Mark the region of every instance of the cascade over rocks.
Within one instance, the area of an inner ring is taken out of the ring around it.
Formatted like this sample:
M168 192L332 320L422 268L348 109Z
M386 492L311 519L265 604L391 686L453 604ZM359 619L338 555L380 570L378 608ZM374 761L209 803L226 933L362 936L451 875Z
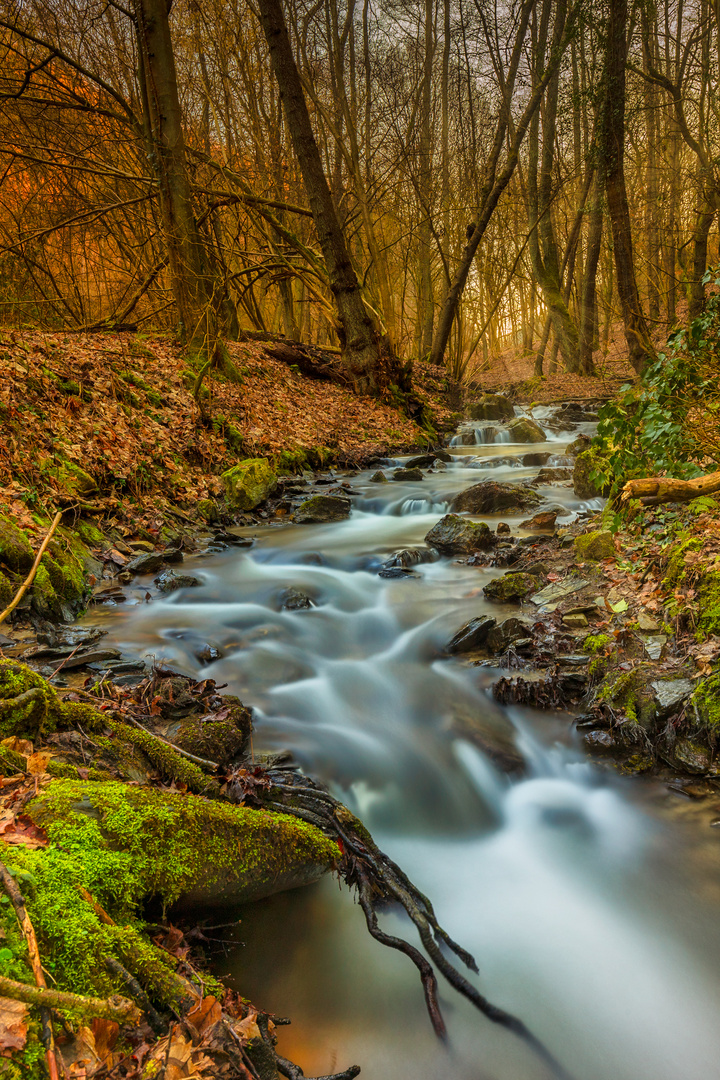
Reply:
M462 511L480 515L511 512L522 512L533 509L542 502L542 498L532 487L521 485L505 484L486 479L458 494L450 505L453 512Z

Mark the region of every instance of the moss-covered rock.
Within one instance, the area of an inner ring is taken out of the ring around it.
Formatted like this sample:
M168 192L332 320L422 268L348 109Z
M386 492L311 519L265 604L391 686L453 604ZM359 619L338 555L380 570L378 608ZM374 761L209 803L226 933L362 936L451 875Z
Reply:
M57 481L60 488L70 494L86 498L98 493L98 486L95 480L89 473L73 462L64 461L59 463L57 473Z
M468 406L468 417L472 420L508 420L514 418L514 409L510 401L504 396L498 394L486 393L477 401Z
M610 484L604 484L599 485L590 477L598 470L602 468L603 460L602 456L594 447L583 451L577 455L573 472L573 486L575 494L582 499L592 499L601 495L606 496L610 493Z
M98 719L105 724L106 718L91 706L77 703L62 702L54 688L36 672L26 665L12 659L0 659L0 737L17 736L34 738L41 732L46 733L73 726L79 722L95 728Z
M236 698L224 696L223 701L228 707L221 716L209 719L203 716L190 717L175 723L168 730L167 735L175 745L200 757L214 761L222 767L227 767L240 758L246 747L252 731L252 720L250 711Z
M460 554L471 554L476 551L487 550L493 546L494 538L487 524L480 522L474 522L455 514L448 514L435 524L425 536L425 541L443 554L447 555Z
M26 893L30 917L39 936L43 958L60 990L106 995L118 989L114 976L106 967L107 958L118 957L149 990L152 998L165 1003L172 990L174 959L153 946L141 932L142 906L153 897L165 907L180 901L204 905L252 900L318 879L339 855L337 846L314 827L291 817L209 801L195 796L127 786L123 783L55 780L27 807L28 816L48 834L49 847L35 850L0 843L1 858L18 878L33 883ZM87 894L110 915L116 925L105 925Z
M277 488L277 477L264 458L247 459L232 467L222 474L221 479L225 488L227 502L230 509L242 511L252 510L263 502Z
M720 634L720 572L715 571L704 575L699 581L697 585L698 621L698 630L703 636Z
M616 553L613 535L607 530L593 530L576 537L574 543L577 558L581 561L597 561L614 557Z
M301 524L326 523L345 519L350 516L351 506L350 499L342 496L314 495L300 505L293 516L294 523Z
M11 521L5 517L0 517L0 563L13 572L22 572L30 569L34 560L34 553L27 536Z
M518 417L507 424L506 429L509 433L511 442L516 443L534 443L545 442L547 437L542 428L533 420L527 417Z
M608 703L614 710L622 712L628 721L638 724L647 730L652 728L657 716L657 705L652 688L649 684L646 674L641 667L618 676L612 674L608 677L599 694L600 699Z
M0 571L0 610L4 610L12 600L15 594L16 590L6 575Z
M531 574L522 572L506 574L489 582L483 589L483 593L488 599L498 602L519 602L529 595L538 591L540 583L538 578Z
M217 505L213 499L208 498L199 500L196 507L197 512L200 518L209 524L215 524L221 519Z

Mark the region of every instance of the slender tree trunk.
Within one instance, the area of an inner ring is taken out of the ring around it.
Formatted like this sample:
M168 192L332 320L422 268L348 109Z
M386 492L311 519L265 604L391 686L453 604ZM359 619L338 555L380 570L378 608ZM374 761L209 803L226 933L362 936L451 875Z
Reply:
M624 171L625 97L627 46L626 32L628 19L627 0L610 0L607 26L604 79L605 83L600 118L600 160L612 230L616 276L630 363L639 374L648 361L655 358L655 351L641 307L634 268L630 217Z
M298 69L294 57L280 0L259 0L258 4L263 30L268 43L273 70L281 92L289 130L302 175L339 316L342 357L357 393L375 393L383 389L383 382L380 343L377 331L364 303L323 167L317 143L313 131Z
M603 215L601 199L602 194L600 180L596 177L593 193L593 200L589 215L590 223L587 241L587 255L582 285L579 343L579 365L581 374L590 375L595 372L592 359L597 333L597 293L596 286L598 265L600 257L603 226Z
M421 91L418 183L420 220L418 232L418 295L416 333L417 353L420 358L428 357L432 344L434 313L432 270L432 237L430 216L432 208L432 151L431 124L432 84L434 51L433 30L434 0L425 0L424 11L424 36L423 77Z

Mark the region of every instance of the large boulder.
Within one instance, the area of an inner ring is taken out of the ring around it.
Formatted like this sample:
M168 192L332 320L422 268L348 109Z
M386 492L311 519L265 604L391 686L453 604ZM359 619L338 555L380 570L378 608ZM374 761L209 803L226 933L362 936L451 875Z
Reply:
M519 417L507 423L506 428L510 435L510 441L514 443L537 443L546 441L546 435L542 428L533 420L527 417Z
M227 502L230 509L243 511L252 510L264 501L277 487L277 477L265 459L247 459L232 467L222 474L221 479L225 488Z
M486 393L478 401L470 405L468 409L468 417L473 420L508 420L514 418L514 408L508 399L498 394Z
M293 521L298 524L317 523L327 523L342 520L350 516L351 504L350 499L342 496L314 495L300 504L293 517Z
M531 574L522 572L507 573L501 577L491 580L483 589L483 593L488 599L498 602L519 602L531 594L537 592L540 583L538 578Z
M452 511L464 511L479 515L510 512L523 512L533 509L541 503L542 497L529 486L499 483L491 480L487 480L474 485L457 495L450 506Z
M608 484L598 486L591 477L601 464L601 460L595 451L588 448L577 455L573 472L573 486L575 494L582 499L590 499L609 494L610 488Z
M447 514L425 535L425 541L443 554L447 555L458 554L470 554L479 550L488 550L493 544L494 538L487 524L474 522L454 514Z

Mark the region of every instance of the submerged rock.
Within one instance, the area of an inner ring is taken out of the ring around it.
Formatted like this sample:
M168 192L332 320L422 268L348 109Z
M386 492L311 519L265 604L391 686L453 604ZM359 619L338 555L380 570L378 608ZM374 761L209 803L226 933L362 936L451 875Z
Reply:
M483 593L488 599L498 602L519 602L530 594L537 591L539 584L539 579L535 576L525 572L517 572L506 574L489 582L483 589Z
M478 401L468 405L468 415L471 420L505 420L514 418L514 409L510 401L503 395L488 393L482 396Z
M426 562L432 561L433 555L428 549L412 548L398 550L384 562L383 569L389 569L397 567L407 569L415 565Z
M475 514L482 515L506 512L521 512L532 509L541 503L542 498L533 488L523 485L505 484L490 480L485 480L467 489L456 496L451 505L452 511L465 511Z
M279 594L278 603L280 610L305 610L310 609L316 606L315 602L312 597L303 591L294 587L289 587Z
M493 544L494 538L487 524L474 522L454 514L448 514L433 526L424 538L426 542L436 548L443 554L470 554L476 551L489 549Z
M324 523L342 520L350 517L351 503L349 498L341 496L321 495L314 495L302 503L295 512L293 519L296 524L313 523Z

